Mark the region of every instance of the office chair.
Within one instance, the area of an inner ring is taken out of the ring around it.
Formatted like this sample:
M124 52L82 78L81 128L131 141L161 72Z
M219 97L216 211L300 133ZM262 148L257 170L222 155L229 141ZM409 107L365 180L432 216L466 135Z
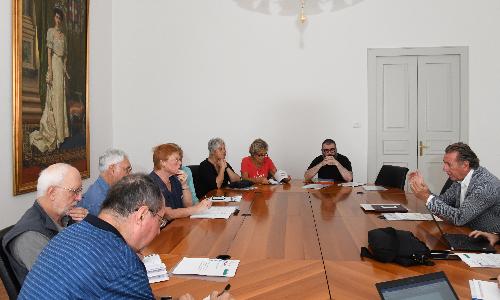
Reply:
M440 193L440 195L444 194L452 184L453 182L449 177L443 186L442 189Z
M10 300L16 299L20 291L20 286L16 276L10 264L6 253L4 251L0 244L0 277L3 283L8 295ZM2 241L4 236L14 225L5 228L0 231L0 241Z
M401 189L405 190L404 189L406 179L406 175L409 169L405 167L394 166L390 165L383 165L380 170L375 182L375 185L380 185L386 187L393 187Z

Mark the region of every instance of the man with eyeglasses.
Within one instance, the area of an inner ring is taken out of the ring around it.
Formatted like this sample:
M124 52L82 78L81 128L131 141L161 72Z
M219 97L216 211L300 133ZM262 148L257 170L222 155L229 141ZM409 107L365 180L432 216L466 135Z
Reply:
M97 216L109 189L112 186L122 178L131 173L132 169L130 162L124 151L116 149L108 149L104 154L99 157L99 167L100 175L96 181L90 186L83 196L80 206L88 209L89 213L95 216Z
M2 245L17 278L20 284L22 284L27 274L31 269L39 254L52 238L58 234L62 229L66 227L71 220L76 221L82 221L89 212L84 208L75 207L81 199L82 187L81 177L79 171L75 168L67 164L59 163L50 166L43 170L40 174L37 185L37 199L31 208L27 210L21 218L11 230L5 235L2 241Z
M306 181L311 180L318 173L318 179L324 179L345 182L349 182L353 179L351 163L347 157L338 153L335 141L331 139L325 139L322 144L322 154L317 157L312 161L304 175Z
M81 222L70 227L55 237L44 250L28 275L19 295L20 299L154 299L145 268L138 254L144 248L160 233L160 226L164 224L165 202L160 189L150 177L144 174L133 174L125 177L111 187L97 217L90 214ZM193 299L188 295L183 295L179 299ZM210 299L219 299L215 291ZM227 292L223 299L229 299Z

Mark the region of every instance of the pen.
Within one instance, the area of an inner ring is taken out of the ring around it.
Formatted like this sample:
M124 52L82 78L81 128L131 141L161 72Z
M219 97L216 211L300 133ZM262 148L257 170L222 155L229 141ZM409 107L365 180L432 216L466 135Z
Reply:
M220 297L220 296L231 288L231 285L229 284L227 284L223 290L216 296L219 297Z

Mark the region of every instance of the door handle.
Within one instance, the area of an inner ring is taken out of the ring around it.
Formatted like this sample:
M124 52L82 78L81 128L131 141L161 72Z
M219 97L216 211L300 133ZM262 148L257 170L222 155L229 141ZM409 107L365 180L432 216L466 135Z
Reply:
M420 156L423 156L423 149L425 148L429 148L429 146L425 146L421 140L419 143L419 148Z

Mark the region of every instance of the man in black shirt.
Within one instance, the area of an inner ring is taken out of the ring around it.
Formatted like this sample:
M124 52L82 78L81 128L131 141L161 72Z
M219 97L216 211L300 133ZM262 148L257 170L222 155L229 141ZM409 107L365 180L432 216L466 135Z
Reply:
M312 161L304 175L306 181L312 179L317 173L319 179L331 179L338 181L348 182L352 181L352 168L349 159L345 156L337 153L336 143L331 139L326 139L322 144L322 155L318 156Z

